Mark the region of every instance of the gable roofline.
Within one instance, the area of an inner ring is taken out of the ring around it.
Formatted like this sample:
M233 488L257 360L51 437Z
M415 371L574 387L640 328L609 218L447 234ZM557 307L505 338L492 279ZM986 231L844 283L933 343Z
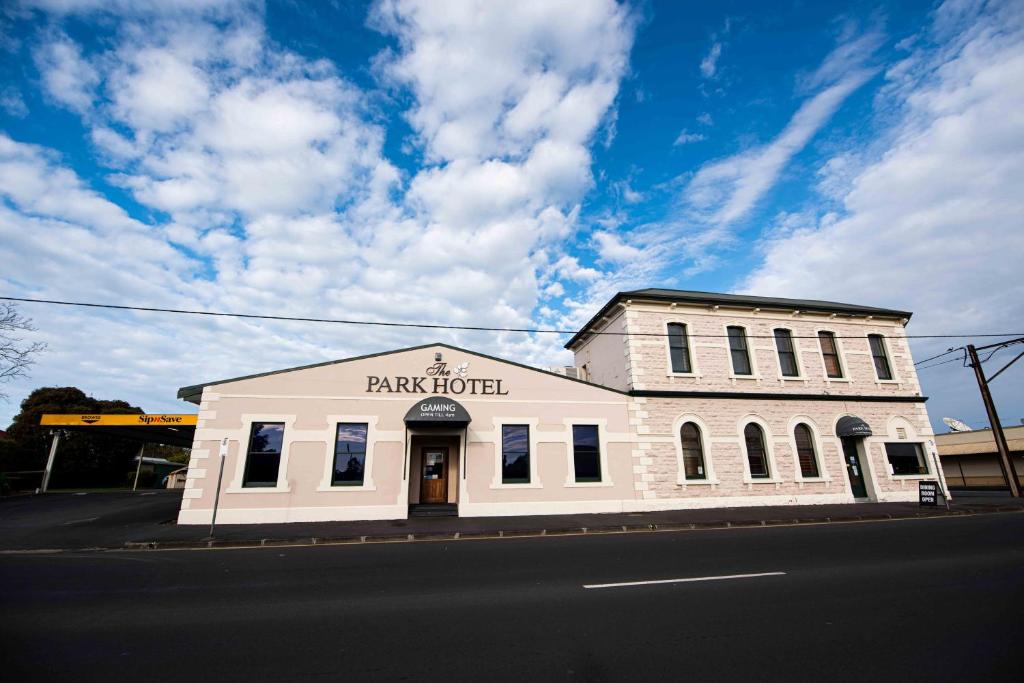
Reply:
M574 345L587 335L589 331L617 305L627 299L633 299L662 302L674 302L691 304L718 305L757 308L773 308L787 310L797 310L865 316L889 317L909 320L913 312L821 300L797 299L656 288L617 292L563 347L571 350Z
M469 354L482 358L536 372L555 378L577 383L618 394L626 395L626 392L527 365L441 342L430 343L348 358L329 361L213 381L179 388L177 398L196 404L200 403L203 391L206 387L247 380L338 364L353 362L384 356L438 347Z

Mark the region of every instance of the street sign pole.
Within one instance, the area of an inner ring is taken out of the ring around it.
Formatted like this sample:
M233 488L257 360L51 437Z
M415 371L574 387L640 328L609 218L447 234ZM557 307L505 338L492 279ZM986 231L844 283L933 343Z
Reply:
M220 494L223 474L228 448L228 438L224 437L220 445L219 454L220 458L219 471L210 528L209 538L213 539Z

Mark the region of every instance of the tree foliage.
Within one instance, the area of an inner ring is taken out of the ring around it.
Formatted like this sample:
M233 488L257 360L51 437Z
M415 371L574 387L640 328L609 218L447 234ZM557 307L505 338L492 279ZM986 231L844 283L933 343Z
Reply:
M122 400L101 400L90 397L76 387L48 387L34 390L21 404L21 410L15 417L7 431L7 436L15 445L6 455L11 461L0 463L5 471L42 470L45 466L51 441L50 428L40 426L40 416L46 413L65 413L76 414L99 413L139 414L145 411ZM132 461L139 448L139 443L105 435L74 431L63 434L50 486L115 486L124 484L124 473L132 468Z

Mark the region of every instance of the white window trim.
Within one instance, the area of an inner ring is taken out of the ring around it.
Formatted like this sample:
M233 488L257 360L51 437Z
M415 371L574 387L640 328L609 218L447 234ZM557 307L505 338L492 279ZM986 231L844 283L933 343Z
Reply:
M376 424L379 417L375 415L328 415L326 418L328 426L325 433L326 453L322 478L316 490L320 492L346 492L375 491L376 487L373 478L373 457L377 436ZM365 423L367 427L367 437L363 484L358 486L332 485L333 466L335 455L337 429L338 423Z
M743 470L743 483L748 484L780 484L784 481L778 476L778 468L774 451L774 436L765 419L753 414L749 414L740 419L738 423ZM763 437L765 442L766 454L768 460L769 478L752 478L749 467L749 456L746 445L745 428L749 423L755 423L760 426L763 431Z
M901 481L930 479L938 476L929 457L928 443L909 419L903 416L891 416L887 424L887 434L880 439L880 443L888 477L892 481ZM893 468L889 460L886 443L893 442L911 444L917 444L920 448L920 452L927 472L920 474L897 475L893 473ZM898 438L897 428L902 428L906 430L907 437L903 439Z
M833 383L851 383L853 379L850 374L850 370L844 356L844 351L840 335L836 330L827 328L815 328L815 334L816 338L822 331L831 334L835 343L837 355L837 359L843 376L835 379L828 376L827 368L824 362L824 355L821 345L820 338L816 339L816 346L818 355L821 360L823 377L826 382Z
M902 380L900 374L897 369L891 349L885 332L877 329L871 329L864 332L867 346L867 351L870 361L875 383L879 385L887 384L896 385L902 384ZM870 335L880 335L887 360L893 379L885 380L879 378L874 361L874 356L871 346Z
M830 482L831 478L825 461L820 430L815 421L806 415L798 415L791 418L788 428L790 445L793 454L795 481L808 483L819 482ZM815 458L819 473L818 477L804 477L800 466L799 457L795 435L795 429L798 424L804 424L808 426L811 432Z
M725 334L725 347L727 355L729 372L728 377L734 380L761 380L762 378L758 367L756 350L753 348L750 333L750 329L747 325L735 322L725 322L723 325L723 330ZM729 327L737 327L743 329L747 349L746 350L751 368L751 375L739 375L735 373L732 358L732 351L729 336Z
M295 437L294 423L297 419L297 415L275 414L245 414L241 415L242 427L238 434L239 447L236 460L234 476L224 493L286 493L291 491L287 477L287 473L291 444ZM244 475L253 423L284 423L284 430L278 472L277 484L272 487L244 487Z
M566 427L566 436L565 440L567 459L567 474L564 488L600 488L613 486L608 466L607 418L566 418L562 421ZM573 432L572 428L574 425L587 426L598 426L598 436L599 458L601 476L600 482L576 482L575 475Z
M711 441L709 428L702 418L692 413L686 413L676 419L673 426L673 442L675 446L677 458L677 484L681 486L717 486L720 482L715 474L712 455L710 447ZM705 479L686 479L685 470L684 456L681 441L681 427L688 422L692 422L699 428L705 471Z
M494 472L490 489L538 489L543 487L539 479L538 456L538 440L537 429L539 422L539 418L506 417L496 417L492 420L494 427L493 433L494 443ZM503 425L527 425L529 434L530 462L530 483L502 483L502 429Z
M807 378L803 372L801 355L798 342L800 341L796 336L796 332L791 328L783 325L778 325L771 328L775 359L778 375L781 381L799 381L806 382ZM797 371L797 375L793 376L785 376L782 371L780 353L778 346L778 342L774 334L775 330L784 330L790 332L790 340L793 347L794 359Z
M664 319L664 327L666 334L664 346L666 357L666 366L667 370L666 375L670 377L699 378L701 375L697 362L697 355L691 334L692 324L681 317L669 317ZM684 326L688 352L690 361L691 372L675 372L672 368L671 351L670 340L668 336L668 324L680 324Z

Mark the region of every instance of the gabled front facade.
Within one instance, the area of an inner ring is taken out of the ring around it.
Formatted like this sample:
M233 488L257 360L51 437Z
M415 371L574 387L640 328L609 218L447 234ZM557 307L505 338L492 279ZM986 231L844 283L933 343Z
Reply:
M913 500L918 479L942 477L904 330L909 313L836 304L652 290L619 294L569 342L581 381L442 343L183 388L178 396L201 405L179 523L206 524L212 517L221 449L226 453L217 520L238 523L405 518L411 510L439 508L465 516L622 512L718 506Z

